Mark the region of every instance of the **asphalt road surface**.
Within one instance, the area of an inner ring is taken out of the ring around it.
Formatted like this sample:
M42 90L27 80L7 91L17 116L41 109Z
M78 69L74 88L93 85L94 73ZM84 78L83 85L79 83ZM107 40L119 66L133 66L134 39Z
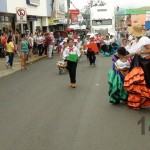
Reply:
M0 78L0 150L139 150L141 149L146 150L150 149L150 133L149 129L150 123L150 109L145 109L140 111L136 111L129 108L124 104L114 105L109 103L107 77L108 71L111 66L111 57L104 57L98 54L97 58L96 67L90 67L85 57L84 56L78 64L77 73L77 88L73 89L69 87L69 78L68 73L59 74L58 68L56 66L57 56L52 59L44 59L32 65L28 71L20 71L6 77ZM138 122L142 117L142 119L138 126Z

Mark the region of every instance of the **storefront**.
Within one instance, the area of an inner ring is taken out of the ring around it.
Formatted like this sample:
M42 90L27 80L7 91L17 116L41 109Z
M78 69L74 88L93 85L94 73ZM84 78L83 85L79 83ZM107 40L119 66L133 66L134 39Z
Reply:
M65 30L67 26L67 22L66 19L50 18L49 18L48 22L49 20L49 30L55 32L53 31L60 30Z
M59 21L59 19L55 18L49 18L48 20L49 30L53 32L60 29L58 27Z
M0 15L0 31L4 31L7 32L12 29L14 29L15 25L15 15L8 14L2 13Z
M23 0L17 1L17 3L12 0L4 0L6 1L2 1L0 7L0 30L7 30L7 31L11 29L15 30L21 33L25 32L27 30L32 33L35 33L36 29L47 31L49 30L48 21L48 17L52 16L51 15L51 11L52 7L51 8L52 0L45 0L47 1L39 0ZM26 18L28 19L23 19Z

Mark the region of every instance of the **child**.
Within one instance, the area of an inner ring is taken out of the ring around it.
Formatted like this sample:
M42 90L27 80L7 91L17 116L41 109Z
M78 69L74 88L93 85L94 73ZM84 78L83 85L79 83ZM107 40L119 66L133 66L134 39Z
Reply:
M117 59L113 64L113 68L111 68L108 75L109 91L109 97L110 103L117 104L119 104L121 100L125 102L126 101L128 96L128 92L124 90L123 86L124 82L124 78L127 74L130 67L130 64L127 58L126 59L127 52L125 48L123 47L119 47L121 48L118 48L117 56L116 59Z
M117 53L119 58L115 63L115 69L119 71L127 71L130 67L130 63L126 57L127 53L126 49L124 47L120 47L120 49L119 47Z
M27 56L29 52L28 43L26 37L26 35L24 34L22 34L21 37L20 47L21 51L21 60L22 58L21 65L21 70L26 69L28 69L26 64L27 58Z

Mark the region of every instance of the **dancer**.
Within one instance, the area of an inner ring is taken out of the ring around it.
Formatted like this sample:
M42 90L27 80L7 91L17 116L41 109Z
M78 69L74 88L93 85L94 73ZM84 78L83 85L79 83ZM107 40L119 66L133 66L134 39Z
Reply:
M80 52L78 48L74 46L74 40L72 39L68 39L68 46L65 50L64 49L63 56L67 61L67 67L69 72L70 80L70 85L72 88L76 88L76 71L78 58L80 57Z
M132 47L130 50L131 56L134 56L131 66L130 71L125 78L124 83L124 89L128 91L129 92L128 101L128 106L129 106L134 109L139 110L142 108L146 107L150 107L150 64L150 39L144 35L146 35L146 33L144 29L143 29L142 25L138 24L134 24L129 31L130 34L136 38L136 42Z
M130 67L130 63L127 58L127 56L126 58L127 53L126 49L123 47L119 47L121 48L118 48L117 52L117 56L114 56L113 62L114 61L112 69L110 69L108 77L108 81L109 85L110 85L109 90L110 103L117 104L121 103L120 102L120 100L125 101L126 101L128 96L128 92L124 90L123 85L124 81L124 77L126 76L128 72ZM118 55L118 59L117 57Z

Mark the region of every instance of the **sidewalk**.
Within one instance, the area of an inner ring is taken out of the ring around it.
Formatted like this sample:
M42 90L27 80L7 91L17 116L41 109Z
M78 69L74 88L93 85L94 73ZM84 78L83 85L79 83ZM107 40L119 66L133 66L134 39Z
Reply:
M21 58L19 58L16 56L15 55L13 64L14 70L10 69L7 69L6 64L6 63L5 59L1 58L0 59L0 78L4 76L6 76L15 72L21 69ZM38 60L48 57L46 55L42 56L38 57L40 56L34 56L31 60L27 62L27 64L31 64L37 61L40 61Z

